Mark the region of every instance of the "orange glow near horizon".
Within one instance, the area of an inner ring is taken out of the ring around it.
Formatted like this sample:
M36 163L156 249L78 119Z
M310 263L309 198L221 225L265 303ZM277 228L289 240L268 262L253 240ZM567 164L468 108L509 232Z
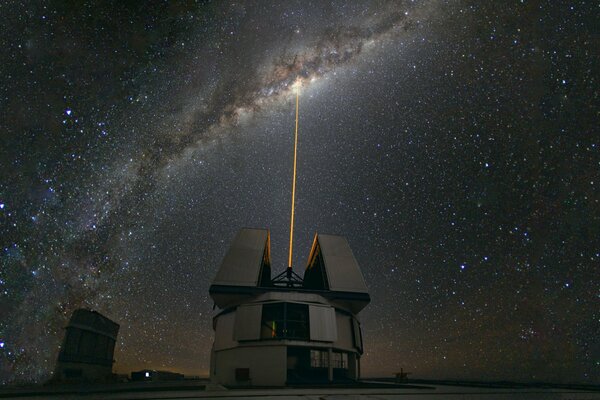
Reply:
M289 251L288 268L292 268L293 242L294 216L295 204L296 175L297 167L297 153L298 131L299 92L300 90L296 90L296 108L295 127L294 150L293 172L292 191L291 218L290 227L290 236Z

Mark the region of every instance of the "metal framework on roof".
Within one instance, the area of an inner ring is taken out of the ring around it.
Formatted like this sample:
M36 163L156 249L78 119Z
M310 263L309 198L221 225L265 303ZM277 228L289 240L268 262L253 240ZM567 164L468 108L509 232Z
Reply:
M356 313L370 302L370 297L360 268L345 238L335 235L315 234L303 278L290 268L272 278L271 273L270 246L270 232L265 229L243 228L237 234L223 260L209 291L216 305L221 308L237 303L250 296L274 290L289 290L314 292L331 299L346 300Z

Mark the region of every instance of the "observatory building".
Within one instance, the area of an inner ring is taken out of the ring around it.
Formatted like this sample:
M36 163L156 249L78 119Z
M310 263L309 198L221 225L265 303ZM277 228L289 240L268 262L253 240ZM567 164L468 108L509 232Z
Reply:
M63 344L59 353L54 379L58 381L94 381L98 382L110 380L112 376L112 369L115 344L117 337L119 325L97 312L84 309L77 309L72 315L66 330Z
M312 383L357 380L360 375L360 357L363 353L361 329L357 315L370 301L364 279L346 239L340 236L315 234L303 279L290 269L271 279L270 246L269 230L259 229L243 229L238 232L225 257L208 292L219 309L213 320L215 339L211 352L210 374L212 382L228 385L281 386L292 383Z

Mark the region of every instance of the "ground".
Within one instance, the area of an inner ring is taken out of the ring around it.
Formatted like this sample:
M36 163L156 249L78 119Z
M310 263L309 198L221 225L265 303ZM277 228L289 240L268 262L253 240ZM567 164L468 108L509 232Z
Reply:
M250 398L259 399L301 399L310 400L359 399L375 399L379 400L394 399L406 400L411 399L425 400L434 399L465 399L469 400L486 399L502 400L515 399L527 400L532 399L549 400L556 399L571 400L590 399L600 400L600 387L562 388L538 387L509 387L505 385L467 386L461 385L415 384L399 385L365 381L363 386L357 387L280 388L228 389L202 381L187 381L185 382L145 382L87 386L79 388L74 386L2 389L0 393L0 398L40 399L74 399L101 400L150 399L205 399L216 398L221 400Z

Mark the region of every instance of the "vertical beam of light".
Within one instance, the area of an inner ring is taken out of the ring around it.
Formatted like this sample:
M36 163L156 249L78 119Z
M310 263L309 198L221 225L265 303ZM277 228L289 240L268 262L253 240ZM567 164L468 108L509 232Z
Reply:
M293 170L292 193L291 213L290 232L289 255L288 264L288 268L291 269L292 267L293 241L294 218L295 202L296 177L297 163L297 153L298 131L298 127L299 93L300 92L296 91L296 103L295 126L294 153Z

